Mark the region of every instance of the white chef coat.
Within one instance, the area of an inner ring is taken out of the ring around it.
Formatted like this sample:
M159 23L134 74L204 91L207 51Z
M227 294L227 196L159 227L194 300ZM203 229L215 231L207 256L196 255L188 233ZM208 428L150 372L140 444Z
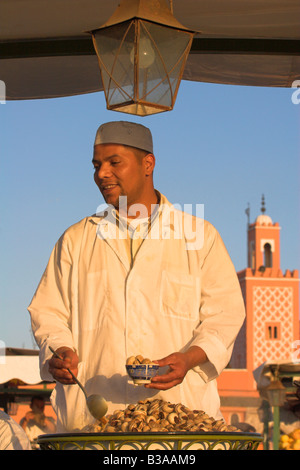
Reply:
M109 413L142 399L156 397L175 403L182 403L193 409L201 409L215 418L220 417L220 401L215 380L229 362L235 339L245 318L244 304L235 270L225 247L217 230L208 222L176 210L162 194L157 218L153 220L149 234L139 246L132 261L129 259L122 226L116 227L114 214L110 207L102 214L85 218L67 229L56 244L36 292L29 307L34 335L40 348L40 360L41 378L52 381L47 362L52 355L49 345L56 349L63 346L73 348L79 355L78 379L86 386L88 394L101 393L109 403ZM140 354L153 360L162 358L174 352L183 351L194 345L202 347L209 360L188 372L183 383L167 391L152 390L134 386L126 374L125 363L127 357ZM86 407L84 395L77 385L64 385L57 383L51 397L52 403L57 415L57 432L69 432L80 429L94 421ZM197 232L193 232L191 222L197 223Z
M18 424L7 414L4 411L0 410L0 450L32 450L30 442L25 432L19 424Z

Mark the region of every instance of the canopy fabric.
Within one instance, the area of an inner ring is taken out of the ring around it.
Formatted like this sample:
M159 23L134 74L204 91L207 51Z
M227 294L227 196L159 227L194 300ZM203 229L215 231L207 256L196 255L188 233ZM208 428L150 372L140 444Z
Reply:
M97 60L90 35L86 33L104 24L117 7L120 0L0 0L0 77L6 88L6 99L11 100L60 97L100 91L103 89ZM182 79L191 81L240 85L282 87L291 87L295 80L300 80L300 1L294 0L172 0L174 15L185 27L198 31ZM149 0L154 8L156 0Z
M259 390L263 390L265 388L270 384L272 372L270 371L277 369L279 373L283 373L288 372L294 374L294 377L300 377L300 362L289 362L286 360L280 360L275 362L273 361L267 361L263 363L257 368L253 372L253 376Z
M39 371L39 356L29 355L31 356L7 356L1 360L0 365L0 384L6 383L11 380L16 379L21 381L25 384L31 385L36 384L42 382Z

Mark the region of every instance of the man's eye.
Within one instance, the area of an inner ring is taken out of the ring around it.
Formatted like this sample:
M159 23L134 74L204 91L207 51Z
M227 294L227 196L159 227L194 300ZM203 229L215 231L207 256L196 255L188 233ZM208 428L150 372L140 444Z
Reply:
M116 165L120 163L120 161L115 160L111 161L111 163L112 165Z

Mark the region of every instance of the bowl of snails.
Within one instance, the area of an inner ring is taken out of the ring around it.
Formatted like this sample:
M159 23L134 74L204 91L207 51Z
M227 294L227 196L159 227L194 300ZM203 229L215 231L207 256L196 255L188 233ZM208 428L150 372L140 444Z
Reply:
M157 375L159 369L159 365L147 358L144 358L141 354L136 356L131 356L127 358L126 363L126 369L128 374L133 381L134 385L142 385L150 383L153 377Z
M203 410L197 410L191 409L181 403L173 403L157 398L141 400L134 404L129 404L126 408L116 410L97 421L87 425L82 429L72 433L41 435L36 439L42 450L90 450L129 451L140 450L164 452L164 460L168 451L229 450L256 450L263 441L263 436L254 432L242 432L235 426L227 425L223 419L216 419L208 414ZM184 461L179 463L196 463L192 461L188 462ZM195 451L188 454L195 455ZM160 463L167 463L166 459ZM172 459L170 463L177 463ZM156 460L149 463L158 463ZM174 456L172 452L170 459Z

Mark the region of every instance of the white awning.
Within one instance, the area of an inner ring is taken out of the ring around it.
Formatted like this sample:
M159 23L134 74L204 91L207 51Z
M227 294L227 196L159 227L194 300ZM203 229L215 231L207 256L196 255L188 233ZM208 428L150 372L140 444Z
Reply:
M239 85L278 87L291 87L296 80L300 80L300 1L293 0L173 0L174 15L185 27L202 32L195 37L183 77L184 80ZM26 99L60 97L100 91L103 89L97 60L90 36L85 33L102 25L112 15L120 0L0 0L0 78L6 86L6 99Z
M39 356L7 356L4 363L0 363L0 383L2 384L14 379L20 380L26 384L37 384L42 382L39 371Z
M32 350L13 348L0 348L0 384L6 383L12 380L16 380L21 381L25 384L31 385L40 383L42 381L39 370L39 352L36 350Z
M253 372L253 376L257 384L257 388L262 390L270 384L271 380L272 373L276 368L283 376L285 372L286 373L291 373L295 377L300 377L300 362L290 362L283 360L277 361L267 361L263 363L257 368Z

